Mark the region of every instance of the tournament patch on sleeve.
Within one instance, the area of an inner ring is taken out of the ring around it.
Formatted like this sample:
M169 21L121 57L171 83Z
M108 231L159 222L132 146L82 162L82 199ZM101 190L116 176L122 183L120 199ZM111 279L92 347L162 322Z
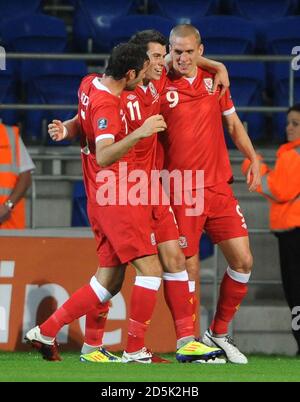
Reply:
M97 125L98 129L103 130L107 128L108 126L108 120L105 118L100 118L99 120L98 118Z

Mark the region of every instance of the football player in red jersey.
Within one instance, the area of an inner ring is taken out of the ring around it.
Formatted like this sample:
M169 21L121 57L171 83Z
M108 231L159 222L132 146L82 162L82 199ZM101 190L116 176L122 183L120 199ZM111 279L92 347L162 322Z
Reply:
M139 271L133 290L127 346L121 361L126 362L153 363L153 356L145 347L145 334L150 322L161 280L161 267L157 255L157 249L153 233L151 216L149 206L124 204L120 200L127 197L132 184L122 188L122 183L135 168L134 146L140 141L166 128L163 118L157 114L148 118L134 131L129 134L127 123L120 96L124 89L133 90L142 79L150 63L145 62L146 54L145 47L133 44L117 46L112 52L105 75L101 78L96 75L91 75L84 78L79 89L78 119L81 135L82 166L88 202L88 211L89 219L97 241L97 251L99 262L99 269L88 285L80 289L43 324L30 330L26 335L26 339L32 343L48 360L58 360L58 356L55 341L56 334L62 327L80 316L94 312L99 315L106 308L105 304L120 290L123 281L125 268L129 262ZM192 340L193 352L190 358L194 360L214 358L223 352L218 348L209 347ZM108 172L110 177L114 177L114 183L118 193L116 200L110 200L107 205L99 205L99 192L106 182ZM187 279L185 297L187 301L183 307L186 320L184 326L186 331L192 331L192 316L188 301ZM106 357L108 361L119 361L116 357L101 348L101 355ZM97 329L90 327L91 338ZM120 167L126 163L126 173Z
M240 208L231 188L232 173L224 137L222 119L238 149L251 161L248 177L249 190L253 191L260 184L259 162L251 142L235 110L229 89L221 99L218 92L212 93L214 75L197 66L197 59L204 51L199 32L193 25L184 24L174 27L170 34L170 53L174 68L169 72L161 101L161 112L167 124L167 133L161 138L164 149L164 167L170 171L178 170L182 172L187 170L193 172L192 186L188 190L195 201L203 196L200 191L204 192L204 212L187 217L186 205L174 205L176 189L171 189L171 202L179 228L180 242L186 258L186 263L192 290L199 277L199 242L203 229L209 234L213 242L219 245L229 265L222 281L217 309L213 322L202 340L208 345L216 345L224 350L230 362L243 364L247 363L247 359L238 349L228 335L228 327L246 294L253 262L249 244L247 226ZM204 182L197 181L197 174L200 171L204 172Z
M181 354L185 346L194 343L194 328L191 318L189 298L188 278L185 268L185 259L178 245L178 231L174 221L173 215L170 211L168 206L156 206L153 212L155 216L155 235L164 272L163 276L166 299L174 320L177 337L177 344L179 360L191 358ZM160 105L160 94L165 83L164 59L166 52L166 40L159 32L152 30L137 33L130 42L142 45L148 45L148 53L150 60L150 65L146 73L146 77L136 88L134 92L124 91L121 96L125 108L129 131L133 131L142 125L147 118L158 113ZM100 310L88 313L85 335L85 343L82 350L81 358L90 360L90 355L96 353L91 346L98 347L102 342L105 319L99 320ZM155 134L138 142L134 148L135 154L135 165L137 169L142 169L151 178L151 172L155 167L157 135ZM59 121L49 125L49 132L55 140L63 138L63 127ZM76 135L77 128L74 120L70 122L65 122L69 135ZM133 294L131 305L136 305ZM148 188L144 188L145 192L148 193ZM147 182L149 189L151 182ZM225 73L225 82L228 77ZM91 334L95 334L92 340ZM197 357L196 352L193 359ZM139 279L137 276L136 284Z
M55 340L56 335L63 326L94 309L104 307L108 300L120 290L123 280L125 267L129 261L143 273L151 271L150 284L147 289L145 315L150 319L154 308L156 292L160 284L160 265L158 260L156 247L151 241L152 229L147 210L142 207L133 208L129 205L109 205L100 207L97 203L97 192L101 184L98 179L103 167L108 166L118 182L123 178L118 175L118 164L123 161L132 169L132 154L130 150L139 140L166 128L163 118L158 115L150 117L140 129L128 135L126 123L119 96L124 89L133 89L142 80L149 65L149 60L144 47L131 44L123 44L114 48L110 57L105 75L101 80L95 76L89 76L83 79L79 91L79 113L80 119L83 174L88 198L88 212L98 245L99 268L89 284L79 289L43 324L32 329L26 335L26 339L41 352L46 360L60 360ZM143 361L151 363L151 354L144 352ZM122 236L122 232L127 232L127 237ZM114 231L117 224L120 230ZM128 237L132 241L128 245ZM111 356L114 361L119 360ZM139 229L133 230L133 226Z

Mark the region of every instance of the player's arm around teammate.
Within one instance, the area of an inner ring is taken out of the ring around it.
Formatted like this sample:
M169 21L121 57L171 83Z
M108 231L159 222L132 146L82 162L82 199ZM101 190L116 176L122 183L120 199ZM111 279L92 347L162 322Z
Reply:
M128 135L120 141L116 142L112 139L105 139L97 142L97 149L96 153L97 163L102 167L106 167L121 159L124 155L142 139L150 136L155 133L164 131L167 127L162 115L155 115L148 118L141 127ZM59 142L65 139L72 139L76 137L80 134L80 127L78 123L78 115L71 119L62 123L60 120L53 120L48 126L48 132L53 141Z
M204 57L200 54L197 59L197 66L205 70L214 74L214 80L213 84L212 93L215 93L218 87L221 87L220 95L219 96L220 98L224 95L226 91L230 86L230 81L228 71L226 67L223 63ZM173 65L172 58L170 54L165 55L165 64L168 71L172 69Z
M96 149L96 156L98 165L102 167L106 167L121 159L122 155L123 156L142 139L150 136L157 132L163 132L167 127L165 121L161 115L154 115L145 120L144 124L133 132L128 135L123 139L121 141L115 142L111 139L105 139L101 141L97 142Z
M226 66L222 63L200 56L198 59L197 65L203 69L212 73L215 74L214 79L213 87L212 89L212 93L216 93L215 92L220 85L221 89L219 97L221 98L229 87L230 85L229 75Z

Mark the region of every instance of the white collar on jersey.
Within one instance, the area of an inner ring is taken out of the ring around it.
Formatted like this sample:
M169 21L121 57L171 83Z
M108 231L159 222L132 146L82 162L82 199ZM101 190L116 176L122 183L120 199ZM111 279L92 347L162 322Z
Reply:
M193 77L187 77L183 76L183 78L190 82L190 84L194 84L192 83L196 80L198 73L198 69L197 67L196 75Z
M111 94L112 94L110 90L104 85L99 81L98 77L95 77L92 82L93 84L97 89L105 91Z
M149 86L149 83L147 86L143 85L139 85L139 86L144 92L145 93L146 93Z

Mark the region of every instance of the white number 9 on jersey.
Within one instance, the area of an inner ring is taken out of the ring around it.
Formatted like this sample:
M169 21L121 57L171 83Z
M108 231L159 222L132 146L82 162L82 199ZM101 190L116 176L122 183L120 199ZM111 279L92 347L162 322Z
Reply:
M173 108L178 104L179 100L179 96L177 91L168 91L166 95L167 100L169 103L169 107L172 108Z

